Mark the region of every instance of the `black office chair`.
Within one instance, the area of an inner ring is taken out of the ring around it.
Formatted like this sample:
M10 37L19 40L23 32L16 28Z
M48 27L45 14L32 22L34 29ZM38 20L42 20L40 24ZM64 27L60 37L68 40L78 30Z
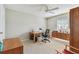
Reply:
M49 32L51 30L47 29L46 30L43 34L42 32L42 38L43 38L42 42L46 42L46 41L50 42L49 37L50 37Z

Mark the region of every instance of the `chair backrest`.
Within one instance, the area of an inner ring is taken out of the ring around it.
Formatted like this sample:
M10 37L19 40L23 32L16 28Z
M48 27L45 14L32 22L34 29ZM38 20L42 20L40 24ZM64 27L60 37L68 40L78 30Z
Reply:
M45 34L49 34L49 29L46 29Z
M51 30L47 29L46 30L44 33L41 34L45 37L48 37L49 35L49 31Z

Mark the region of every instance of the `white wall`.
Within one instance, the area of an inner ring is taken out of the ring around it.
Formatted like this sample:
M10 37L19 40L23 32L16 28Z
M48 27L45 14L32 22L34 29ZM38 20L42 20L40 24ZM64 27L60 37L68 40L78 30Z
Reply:
M46 23L45 25L45 19L41 17L37 17L37 16L26 13L24 13L12 10L8 9L6 9L6 38L15 37L19 36L23 38L24 39L28 39L29 37L29 32L33 30L31 29L35 29L36 32L38 29L38 28L42 28L45 29L46 25L45 27Z
M4 5L0 4L0 32L4 32L1 34L0 35L0 41L2 41L5 37L5 10Z
M57 27L57 21L56 17L52 17L54 18L51 18L47 20L48 22L47 28L50 29L50 32L55 31L56 31Z

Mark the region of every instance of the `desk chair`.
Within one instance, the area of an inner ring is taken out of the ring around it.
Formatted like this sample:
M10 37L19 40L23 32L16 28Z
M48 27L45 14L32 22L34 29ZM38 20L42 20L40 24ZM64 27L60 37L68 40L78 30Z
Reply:
M46 41L50 42L49 37L50 37L49 33L49 29L45 29L47 30L43 33L42 34L42 38L44 39L41 41L46 43Z

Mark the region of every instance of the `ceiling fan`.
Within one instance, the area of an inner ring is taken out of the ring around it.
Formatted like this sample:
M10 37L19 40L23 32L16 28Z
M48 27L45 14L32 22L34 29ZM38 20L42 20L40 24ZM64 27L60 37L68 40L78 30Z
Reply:
M48 12L49 13L53 13L54 14L53 10L54 11L59 9L59 7L49 8L49 6L45 4L41 6L44 6L41 8L45 8L42 10L45 11L47 13Z

